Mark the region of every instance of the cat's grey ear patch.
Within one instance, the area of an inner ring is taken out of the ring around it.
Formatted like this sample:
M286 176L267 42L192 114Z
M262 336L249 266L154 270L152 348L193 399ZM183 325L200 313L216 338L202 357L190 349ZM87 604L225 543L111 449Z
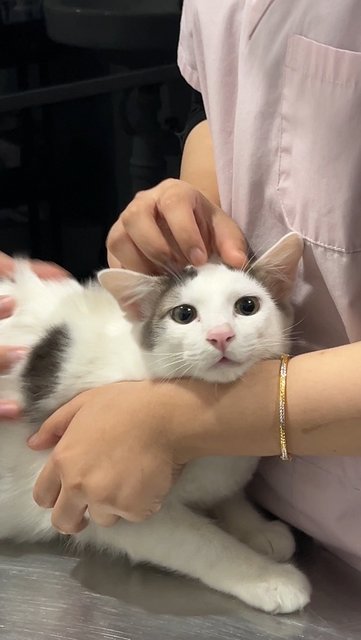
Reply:
M37 415L39 407L39 403L48 398L56 389L59 380L59 376L66 353L71 341L69 332L66 326L63 325L51 328L32 350L29 358L22 373L22 382L25 395L25 410L31 419L37 420Z
M196 276L197 278L198 273L197 269L193 266L187 266L181 273L181 277L183 281L187 280L188 279L194 279Z

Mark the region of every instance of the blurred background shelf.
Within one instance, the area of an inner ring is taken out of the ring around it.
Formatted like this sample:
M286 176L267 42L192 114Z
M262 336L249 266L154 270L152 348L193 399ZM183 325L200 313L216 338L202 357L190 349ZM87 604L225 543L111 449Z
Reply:
M181 6L180 0L100 0L44 0L44 11L48 33L51 38L62 43L90 48L113 49L127 52L144 51L176 52Z
M105 263L104 241L109 227L137 190L147 188L168 176L176 176L179 170L180 150L177 134L183 127L189 104L189 89L181 79L176 66L176 53L181 3L173 0L101 0L47 0L43 3L29 0L0 0L0 186L0 250L25 253L59 262L79 277L87 276Z

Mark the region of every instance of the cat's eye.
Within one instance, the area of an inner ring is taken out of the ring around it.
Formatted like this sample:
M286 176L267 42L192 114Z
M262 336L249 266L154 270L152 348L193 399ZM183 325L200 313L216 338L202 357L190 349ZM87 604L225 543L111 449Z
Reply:
M195 308L191 305L183 304L185 305L180 305L172 309L170 313L171 318L176 322L180 324L188 324L195 320L197 316L197 312Z
M240 315L248 316L253 315L258 312L260 306L260 302L258 298L253 296L243 296L237 300L234 306L235 312Z

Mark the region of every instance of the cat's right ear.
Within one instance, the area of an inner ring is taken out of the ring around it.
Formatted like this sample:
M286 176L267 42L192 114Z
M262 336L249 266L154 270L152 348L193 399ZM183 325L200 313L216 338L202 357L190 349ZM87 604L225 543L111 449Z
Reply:
M130 320L135 321L143 321L150 315L151 311L154 306L154 302L158 297L162 290L162 285L164 278L161 276L151 276L123 269L104 269L97 274L98 280L102 287L108 291L113 296Z
M289 299L295 282L298 266L303 254L304 246L304 242L302 236L295 232L290 232L282 238L252 265L249 270L250 274L255 276L270 292L274 299L281 302Z

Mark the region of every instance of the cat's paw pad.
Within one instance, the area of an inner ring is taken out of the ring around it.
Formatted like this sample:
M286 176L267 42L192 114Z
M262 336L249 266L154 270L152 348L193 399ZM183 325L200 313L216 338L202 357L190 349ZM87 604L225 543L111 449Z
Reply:
M247 541L247 545L256 551L273 559L278 562L284 562L290 559L293 555L295 551L295 540L288 526L279 521L271 521L266 523L259 529L252 534Z
M268 569L265 575L261 576L250 584L244 584L242 590L243 591L242 598L246 603L265 612L274 614L281 613L285 614L301 610L309 603L311 594L311 587L309 582L305 575L293 566L288 564L283 564L279 565L275 564L272 568Z

